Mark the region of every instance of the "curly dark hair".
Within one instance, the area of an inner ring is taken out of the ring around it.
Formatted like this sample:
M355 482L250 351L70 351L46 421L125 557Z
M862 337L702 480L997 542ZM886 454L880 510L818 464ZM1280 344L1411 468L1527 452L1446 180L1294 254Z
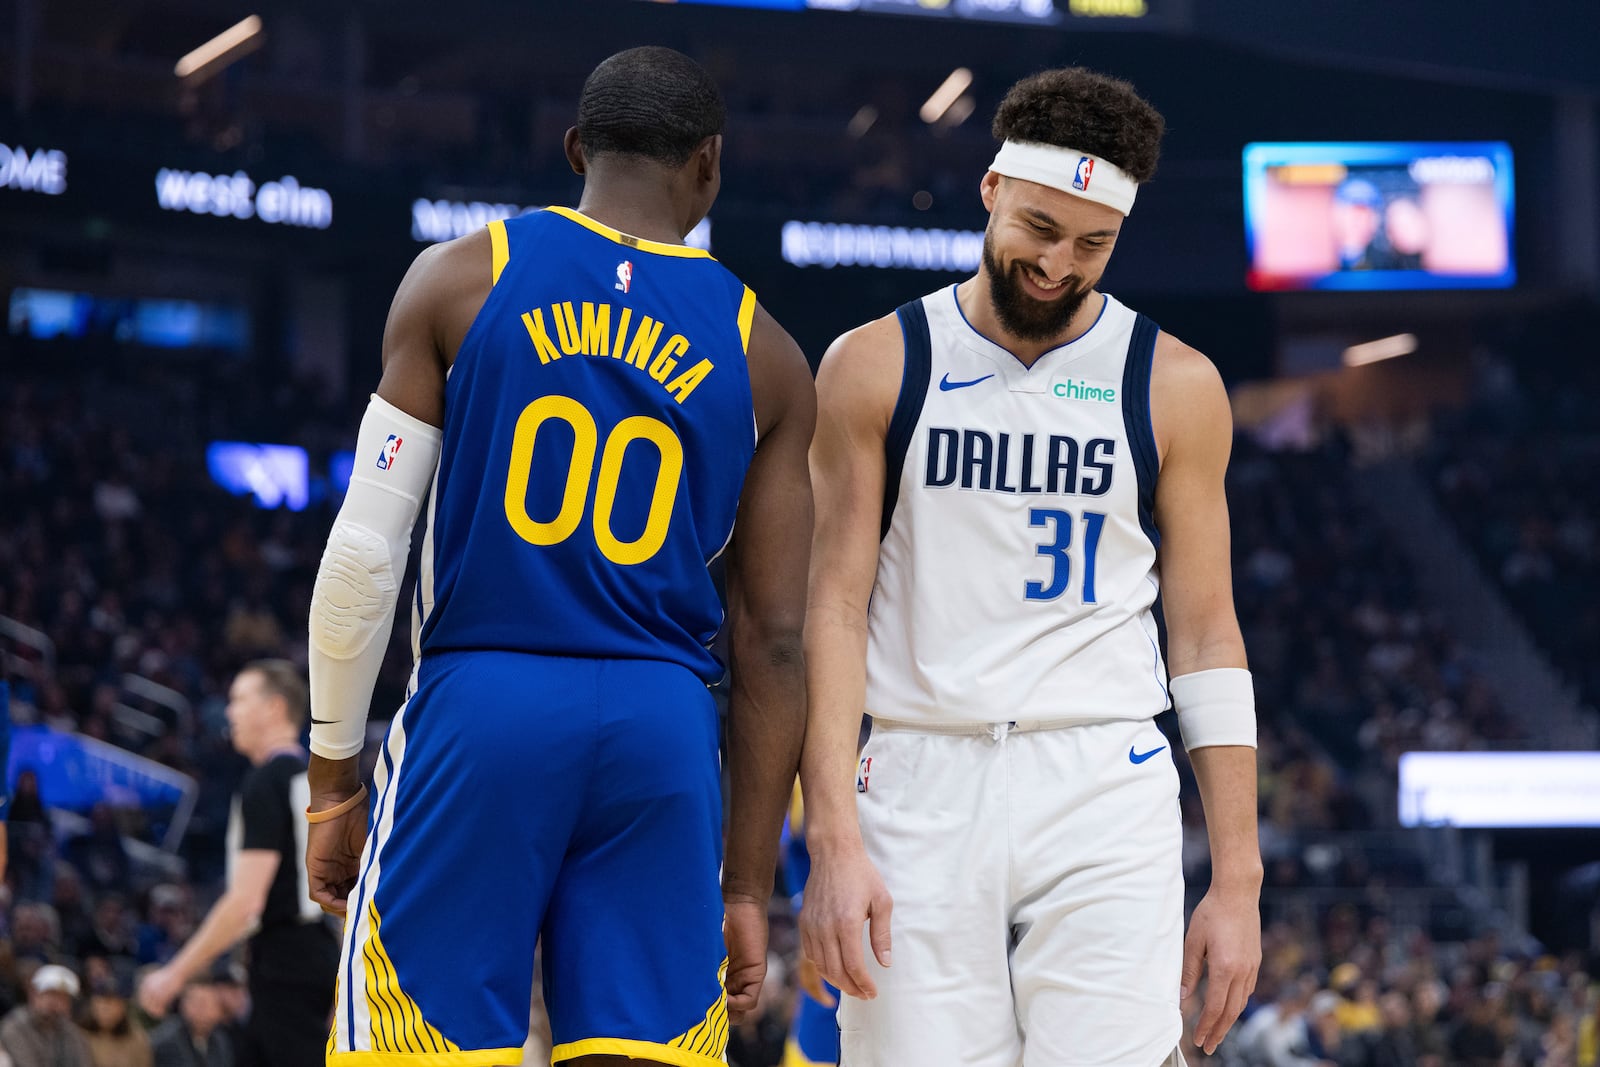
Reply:
M1164 127L1162 116L1127 82L1080 67L1047 70L1022 79L1011 88L999 106L991 129L996 139L1045 144L1079 150L1106 159L1140 183L1150 180L1156 169Z
M727 113L720 91L708 72L691 58L668 47L646 46L619 52L599 64L584 83L580 98L577 125L580 143L589 154L615 153L634 155L672 166L684 165L703 139L723 132Z

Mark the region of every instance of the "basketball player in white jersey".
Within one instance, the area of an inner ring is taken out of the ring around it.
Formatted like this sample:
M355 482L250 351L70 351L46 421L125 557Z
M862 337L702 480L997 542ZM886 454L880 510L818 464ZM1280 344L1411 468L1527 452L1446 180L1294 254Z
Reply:
M817 519L806 642L811 709L802 768L813 862L801 924L805 952L845 995L839 1013L843 1065L856 1067L1148 1067L1180 1063L1181 1001L1206 982L1195 1043L1214 1051L1253 990L1260 953L1254 699L1232 598L1224 475L1231 444L1230 406L1218 373L1207 359L1096 288L1138 188L1154 172L1163 120L1128 84L1078 68L1035 74L1010 90L993 124L1003 147L979 187L990 218L978 273L840 337L822 361L812 462ZM1206 809L1215 876L1184 937L1177 770L1154 716L1174 705ZM1168 632L1164 664L1152 608L1160 591ZM865 710L874 732L857 763L857 726Z

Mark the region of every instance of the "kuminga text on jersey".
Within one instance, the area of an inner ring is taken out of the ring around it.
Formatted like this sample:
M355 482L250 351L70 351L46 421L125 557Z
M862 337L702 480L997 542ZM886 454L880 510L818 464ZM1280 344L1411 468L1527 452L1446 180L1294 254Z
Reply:
M522 313L521 320L543 366L569 356L609 357L633 366L657 382L681 405L713 369L713 363L703 357L679 373L679 364L685 364L691 342L681 333L673 332L661 343L664 323L644 314L635 325L632 308L601 302L582 301L576 308L571 300Z
M929 427L924 485L930 488L956 487L1006 493L1103 496L1111 490L1116 440L1097 437L1082 443L1072 436L996 433L979 430Z

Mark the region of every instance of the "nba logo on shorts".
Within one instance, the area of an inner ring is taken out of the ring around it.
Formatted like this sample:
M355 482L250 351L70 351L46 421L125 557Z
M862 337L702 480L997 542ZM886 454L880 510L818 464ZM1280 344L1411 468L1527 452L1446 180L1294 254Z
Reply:
M619 263L616 270L617 280L615 286L616 290L628 293L631 288L631 280L633 272L633 264L626 260Z
M1087 156L1082 156L1078 162L1072 184L1075 189L1083 191L1088 190L1094 165L1094 158Z
M376 465L379 470L389 470L395 460L396 455L403 442L401 437L391 434L387 439L380 452Z
M872 762L872 756L860 758L856 787L858 793L867 793Z

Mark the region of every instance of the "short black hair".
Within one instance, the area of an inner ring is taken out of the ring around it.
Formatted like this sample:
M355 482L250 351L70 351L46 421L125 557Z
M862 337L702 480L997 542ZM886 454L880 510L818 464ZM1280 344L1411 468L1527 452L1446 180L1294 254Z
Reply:
M1044 144L1078 150L1108 160L1140 184L1149 180L1155 172L1165 123L1161 116L1128 82L1079 67L1041 71L1014 84L1000 104L991 129L996 139Z
M647 46L621 51L602 62L587 78L580 97L577 128L581 145L588 154L616 153L638 156L673 167L685 164L701 141L723 132L727 113L720 91L708 72L690 57L667 47Z

